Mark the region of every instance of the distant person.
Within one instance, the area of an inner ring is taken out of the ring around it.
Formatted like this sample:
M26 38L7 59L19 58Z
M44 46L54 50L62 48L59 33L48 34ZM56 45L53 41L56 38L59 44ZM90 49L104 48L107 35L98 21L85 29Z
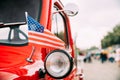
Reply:
M113 53L109 53L108 58L109 56L109 61L113 63L114 61L115 63L115 51L111 52Z
M80 52L78 56L78 60L79 62L83 62L83 61L85 57L84 53Z
M92 58L92 55L89 51L86 55L85 59L84 57L84 62L88 62L91 63L92 61L91 56Z
M116 50L115 60L120 68L120 48Z
M100 57L101 63L103 63L107 61L107 54L109 54L105 51L103 51L100 53Z

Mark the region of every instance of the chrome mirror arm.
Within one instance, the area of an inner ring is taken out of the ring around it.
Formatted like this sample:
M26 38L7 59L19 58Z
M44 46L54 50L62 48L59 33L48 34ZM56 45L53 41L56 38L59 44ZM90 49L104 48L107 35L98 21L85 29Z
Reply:
M69 16L74 16L78 14L78 12L74 12L70 10L59 10L55 12L52 13L55 14L60 12L64 12L63 11Z

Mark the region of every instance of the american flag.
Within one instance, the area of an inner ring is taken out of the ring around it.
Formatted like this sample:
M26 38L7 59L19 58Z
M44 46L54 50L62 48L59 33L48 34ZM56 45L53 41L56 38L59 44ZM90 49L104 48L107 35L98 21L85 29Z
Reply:
M43 29L45 28L30 16L27 16L28 29L29 43L33 44L31 45L36 45L36 44L43 47L56 48L62 49L61 48L63 49L64 47L64 42L60 39L57 37L52 33L48 30L47 29Z
M43 33L44 31L44 27L41 25L35 20L30 16L27 16L27 21L28 19L27 23L28 21L28 30L31 31L39 32Z

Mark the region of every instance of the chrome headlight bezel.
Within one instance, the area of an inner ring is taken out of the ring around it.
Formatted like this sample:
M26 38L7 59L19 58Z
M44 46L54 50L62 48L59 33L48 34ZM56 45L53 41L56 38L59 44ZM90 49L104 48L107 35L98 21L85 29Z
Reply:
M64 50L54 50L51 52L46 56L44 66L47 74L52 77L58 79L64 78L69 75L73 68L73 60L71 56L68 54L70 53L68 53Z

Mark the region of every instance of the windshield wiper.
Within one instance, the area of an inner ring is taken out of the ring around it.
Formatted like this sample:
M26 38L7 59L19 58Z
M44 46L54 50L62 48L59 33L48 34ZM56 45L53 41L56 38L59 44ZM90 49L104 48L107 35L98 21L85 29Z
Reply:
M20 25L25 25L27 23L25 22L20 22L10 23L6 23L0 22L0 28L8 27L12 26L10 27Z

